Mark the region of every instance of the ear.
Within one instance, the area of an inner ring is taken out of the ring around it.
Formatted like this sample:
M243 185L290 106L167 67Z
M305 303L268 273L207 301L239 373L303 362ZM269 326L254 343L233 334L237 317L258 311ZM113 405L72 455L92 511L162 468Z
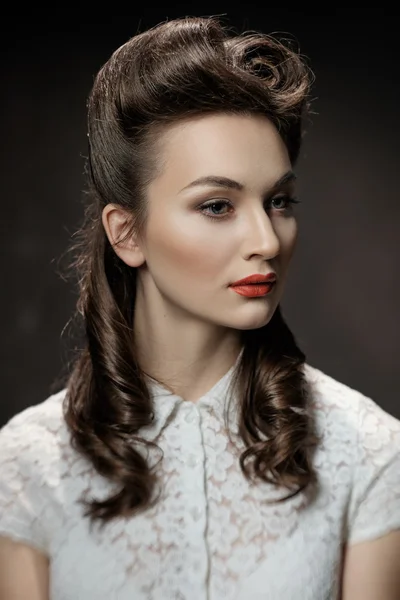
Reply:
M119 258L130 267L139 267L145 262L145 258L141 248L133 235L124 239L128 231L128 227L130 222L127 212L118 205L108 204L104 207L102 214L102 222L109 241Z

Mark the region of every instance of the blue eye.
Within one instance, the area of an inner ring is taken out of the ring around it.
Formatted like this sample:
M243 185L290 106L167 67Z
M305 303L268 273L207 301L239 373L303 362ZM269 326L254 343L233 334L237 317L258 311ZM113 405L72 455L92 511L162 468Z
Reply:
M220 209L224 207L233 208L231 202L224 200L215 200L202 205L199 209L205 216L212 219L219 220L227 218L228 214L227 212L223 213L219 212ZM293 204L297 204L301 202L297 198L293 198L287 195L280 195L282 196L277 196L271 199L270 202L284 202L284 206L278 207L271 207L280 212L288 211ZM215 210L215 207L218 213L210 214L209 210Z
M285 205L286 206L280 207L274 207L278 210L286 210L290 208L292 204L296 204L300 202L297 198L293 198L289 196L285 195L281 196L278 196L271 199L271 202L280 201L284 201Z
M202 213L211 218L217 219L224 218L227 214L228 213L222 214L218 212L218 208L226 206L232 208L232 206L229 202L220 200L218 201L214 201L201 207ZM217 214L211 214L205 211L207 211L215 208L216 206L217 208Z

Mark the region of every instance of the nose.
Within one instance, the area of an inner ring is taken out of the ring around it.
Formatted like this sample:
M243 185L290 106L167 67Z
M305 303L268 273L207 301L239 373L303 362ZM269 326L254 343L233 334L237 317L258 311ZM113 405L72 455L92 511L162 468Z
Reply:
M272 223L265 211L260 214L257 210L257 213L250 219L248 224L249 228L246 235L245 251L246 259L248 259L255 255L261 256L265 259L271 260L279 254L281 243L276 233Z

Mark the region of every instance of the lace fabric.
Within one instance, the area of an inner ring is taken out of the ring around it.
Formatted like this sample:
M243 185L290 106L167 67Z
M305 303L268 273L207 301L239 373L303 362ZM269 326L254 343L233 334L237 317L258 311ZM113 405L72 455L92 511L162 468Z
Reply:
M154 382L149 382L156 410L153 424L141 432L148 439L155 440L165 454L159 473L163 496L153 508L131 519L118 518L102 530L96 527L91 531L78 500L81 496L105 498L113 491L113 485L97 474L89 462L70 447L68 430L62 418L63 391L13 417L0 431L0 534L34 545L51 558L51 600L168 600L276 600L333 600L337 598L343 545L373 539L400 527L400 421L387 413L373 401L309 365L305 365L316 429L322 440L313 458L318 474L318 486L281 504L269 505L265 501L283 495L268 484L247 482L237 461L243 447L238 436L230 441L225 428L223 413L234 367L206 394L196 403L185 402Z

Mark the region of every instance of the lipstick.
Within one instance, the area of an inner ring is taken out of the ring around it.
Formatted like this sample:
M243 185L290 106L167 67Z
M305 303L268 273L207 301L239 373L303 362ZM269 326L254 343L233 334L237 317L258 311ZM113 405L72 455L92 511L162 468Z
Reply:
M271 272L266 275L258 274L254 274L237 281L230 285L235 292L246 297L257 297L264 296L270 293L274 287L276 281L276 277L275 273Z

